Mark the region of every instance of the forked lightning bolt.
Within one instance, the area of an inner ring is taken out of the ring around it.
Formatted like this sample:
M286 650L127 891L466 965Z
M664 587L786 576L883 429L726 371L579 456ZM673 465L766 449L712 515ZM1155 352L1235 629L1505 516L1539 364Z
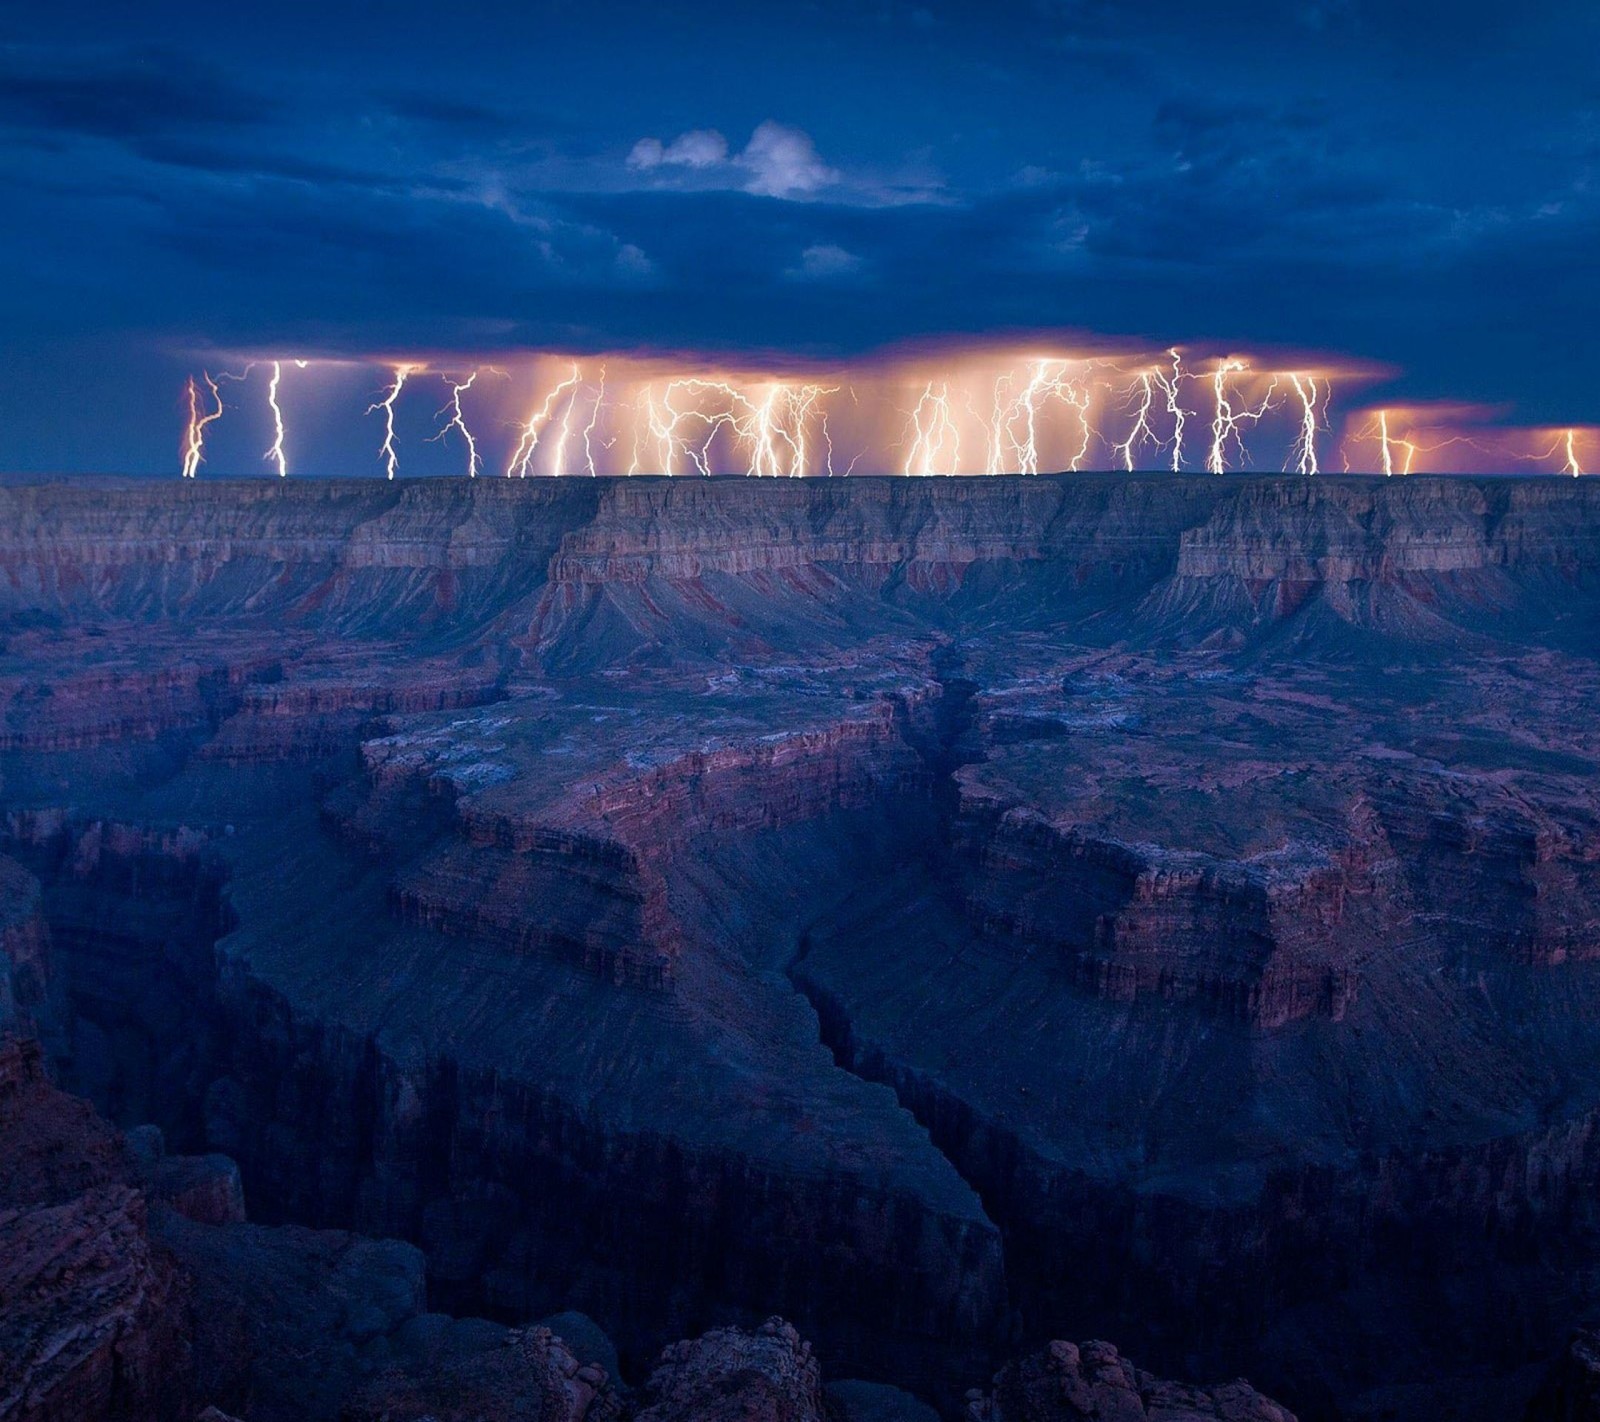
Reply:
M195 478L203 457L204 431L207 425L218 419L224 410L217 382L207 373L202 372L202 377L215 404L215 409L207 413L201 413L198 389L192 376L187 383L188 417L183 455L182 477Z
M1320 392L1315 376L1290 373L1288 377L1301 404L1302 412L1299 434L1289 456L1289 461L1301 475L1314 475L1320 472L1316 449L1316 437L1319 426L1318 407L1319 398L1325 406L1330 391L1325 380Z
M1232 359L1220 361L1212 376L1214 403L1211 444L1206 463L1207 472L1220 475L1225 472L1227 450L1230 443L1243 451L1241 426L1258 422L1271 406L1277 381L1274 377L1261 404L1253 408L1235 409L1228 388L1228 376L1249 369L1243 361Z
M393 367L393 382L382 400L368 406L366 413L371 414L382 410L385 421L385 436L379 453L385 462L386 476L390 481L394 479L398 464L395 440L394 405L409 375L420 367L409 364L400 364Z
M1184 376L1181 363L1181 354L1177 348L1172 348L1168 352L1172 359L1172 373L1169 378L1159 367L1151 373L1165 396L1167 412L1173 417L1172 456L1170 467L1173 473L1181 472L1182 452L1185 423L1188 413L1179 400L1179 392Z
M1112 446L1113 455L1121 459L1127 472L1133 472L1135 465L1135 451L1148 443L1159 449L1163 443L1150 425L1149 419L1154 400L1155 372L1146 371L1141 373L1132 391L1131 404L1134 410L1134 423L1126 439L1120 443Z
M906 475L928 475L959 472L959 432L950 409L948 386L929 381L910 415L908 434L909 447L903 470Z
M542 405L532 411L525 422L519 440L506 469L506 476L526 477L530 471L540 438L561 398L576 388L580 380L579 366L573 362L570 375L551 390Z
M446 425L430 438L430 442L441 440L453 429L460 432L468 453L468 477L476 477L481 465L475 438L465 422L461 402L462 395L472 388L480 372L474 368L465 381L459 382L448 376L443 377L451 387L451 396L449 404L436 413L436 418L441 417L448 411L451 416Z

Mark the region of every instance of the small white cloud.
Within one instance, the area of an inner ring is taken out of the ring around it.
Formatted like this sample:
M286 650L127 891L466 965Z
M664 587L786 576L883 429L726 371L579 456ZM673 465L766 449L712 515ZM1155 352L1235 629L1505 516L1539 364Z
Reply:
M822 162L810 137L801 130L769 120L759 126L736 161L751 173L745 190L758 195L777 197L811 193L840 181L839 173Z
M655 137L640 138L627 155L627 168L645 173L672 168L690 170L697 176L678 180L688 187L736 187L755 195L783 198L801 198L844 181L841 174L822 160L810 136L800 129L769 120L759 125L742 151L732 152L725 137L715 129L690 130L667 142Z
M654 137L640 139L634 146L627 159L628 167L639 170L649 170L664 166L679 166L694 169L705 169L725 162L728 157L728 144L723 135L715 130L691 130L680 135L667 144Z
M640 138L630 152L626 161L629 168L639 170L649 170L660 166L664 159L664 147L660 140L655 138Z
M616 254L615 264L618 275L627 278L644 278L653 275L655 270L654 264L645 252L634 243L623 243Z
M714 130L695 130L683 134L668 145L663 155L665 162L699 169L713 166L726 160L728 153L728 144L722 134Z
M1028 164L1017 170L1012 179L1013 183L1020 187L1034 187L1045 186L1058 181L1061 175L1056 171L1040 165Z
M787 274L793 279L824 282L845 279L858 275L864 264L862 258L835 244L815 244L802 251L799 265Z

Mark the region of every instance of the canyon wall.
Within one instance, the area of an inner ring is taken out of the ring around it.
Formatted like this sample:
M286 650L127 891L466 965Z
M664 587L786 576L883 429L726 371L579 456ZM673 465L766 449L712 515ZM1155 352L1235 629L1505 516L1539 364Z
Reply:
M603 1320L632 1366L676 1336L783 1312L839 1364L943 1400L1022 1339L1112 1333L1169 1371L1260 1375L1309 1418L1415 1415L1468 1394L1436 1333L1483 1340L1519 1298L1477 1414L1487 1418L1560 1341L1587 1296L1600 1084L1590 1025L1600 1007L1600 745L1593 730L1600 488L1587 480L1093 477L1029 479L632 480L0 485L1 1018L35 1023L64 1077L124 1126L156 1121L180 1150L226 1150L261 1218L404 1237L424 1249L433 1299L514 1322L575 1305ZM1439 1375L1434 1392L1391 1390L1420 1371ZM1376 1327L1403 1339L1390 1357L1369 1345Z

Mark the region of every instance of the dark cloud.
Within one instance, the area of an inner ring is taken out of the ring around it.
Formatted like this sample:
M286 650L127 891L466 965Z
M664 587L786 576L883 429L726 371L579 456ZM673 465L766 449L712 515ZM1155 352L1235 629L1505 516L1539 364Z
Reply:
M263 122L279 110L278 101L236 83L210 63L176 51L155 49L114 53L10 46L0 50L0 122L123 140L178 130L230 129Z
M382 96L382 102L389 112L401 119L479 135L502 133L513 127L513 121L509 114L488 104L435 91L411 90L388 93ZM541 127L551 127L549 119L542 119Z

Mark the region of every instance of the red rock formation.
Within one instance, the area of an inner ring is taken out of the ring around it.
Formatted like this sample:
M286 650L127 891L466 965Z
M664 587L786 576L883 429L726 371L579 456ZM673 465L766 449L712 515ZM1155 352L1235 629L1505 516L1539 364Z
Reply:
M37 1043L0 1038L0 1416L20 1422L75 1422L170 1415L188 1391L189 1363L183 1325L187 1283L148 1237L145 1201L131 1182L131 1162L119 1137L86 1104L56 1092L44 1076Z
M642 1406L634 1422L825 1422L828 1412L823 1392L821 1370L810 1349L791 1325L776 1317L751 1331L732 1328L714 1330L699 1338L670 1345L662 1354L645 1386Z
M547 1328L536 1327L508 1332L498 1344L460 1357L445 1356L431 1359L424 1368L396 1366L379 1373L343 1410L344 1422L513 1422L614 1422L623 1415L621 1403L604 1369L579 1362L565 1343Z
M1080 1345L1058 1340L1039 1352L1007 1366L996 1376L992 1394L969 1393L968 1422L1295 1422L1295 1416L1242 1381L1202 1389L1155 1378L1120 1356L1113 1345L1097 1341Z

